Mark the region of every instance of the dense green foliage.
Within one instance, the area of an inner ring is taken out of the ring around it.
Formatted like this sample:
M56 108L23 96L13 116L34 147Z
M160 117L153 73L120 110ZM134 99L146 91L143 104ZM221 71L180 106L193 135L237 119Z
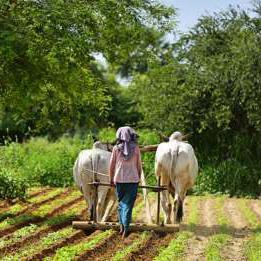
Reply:
M155 128L169 134L175 130L179 130L191 134L190 141L196 149L202 171L198 188L199 192L208 191L213 193L220 192L226 192L233 195L239 194L243 191L248 194L259 194L261 190L261 173L260 169L261 145L261 113L260 109L261 91L261 38L260 34L261 26L261 10L257 8L257 17L252 17L244 11L230 7L228 11L201 17L196 25L188 34L184 35L167 50L160 61L152 61L150 70L145 74L138 74L132 83L133 97L137 104L137 109L144 118L139 122L142 126Z
M4 134L8 128L9 133L18 134L24 134L28 132L28 127L32 134L46 134L56 137L67 131L74 131L74 129L95 127L105 123L114 102L113 98L117 99L115 92L111 87L118 88L113 75L119 72L127 76L131 71L142 70L142 64L146 62L146 57L153 54L157 55L156 49L164 32L169 31L173 22L173 10L148 0L123 1L105 0L97 0L93 1L77 0L69 1L65 0L55 1L51 0L41 1L10 1L0 0L0 7L0 105L0 131ZM98 53L106 59L109 69L106 70L96 62L95 57ZM114 119L115 115L110 117Z

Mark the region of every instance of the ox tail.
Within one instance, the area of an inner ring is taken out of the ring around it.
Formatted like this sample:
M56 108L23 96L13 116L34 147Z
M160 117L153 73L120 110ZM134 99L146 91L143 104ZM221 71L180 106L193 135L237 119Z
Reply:
M176 221L179 223L182 221L183 215L183 203L180 197L178 197L177 206L177 207Z
M176 211L174 211L175 216L175 220L178 224L179 223L182 221L183 215L183 202L181 198L181 189L179 181L176 176L175 170L177 162L179 151L179 146L178 143L176 149L172 150L171 153L170 167L170 171L169 176L170 174L170 179L171 183L175 190L175 197L174 201L176 202Z

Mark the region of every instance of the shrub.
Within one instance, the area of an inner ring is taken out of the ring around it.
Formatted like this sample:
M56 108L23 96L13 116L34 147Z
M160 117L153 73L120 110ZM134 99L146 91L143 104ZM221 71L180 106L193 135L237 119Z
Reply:
M29 185L26 179L18 175L14 170L10 169L2 168L0 171L0 198L5 199L9 199L20 198L22 199L26 197L26 189L27 189Z

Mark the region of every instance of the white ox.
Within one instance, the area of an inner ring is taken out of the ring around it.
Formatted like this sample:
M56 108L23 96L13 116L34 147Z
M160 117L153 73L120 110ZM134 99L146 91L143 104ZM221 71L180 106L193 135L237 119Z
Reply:
M110 214L115 206L116 199L115 192L113 187L99 186L98 189L98 197L99 198L95 199L95 189L93 185L89 185L88 183L92 183L94 180L100 182L105 183L109 183L109 165L111 154L109 150L107 145L98 141L93 144L93 149L82 150L79 154L75 162L73 170L73 176L76 184L79 189L83 192L84 198L87 203L90 219L93 220L94 216L94 211L95 201L97 202L96 209L97 221L101 221L103 222L107 221Z
M96 210L97 217L97 221L103 222L107 221L110 215L116 206L116 200L115 189L114 187L100 186L98 188L98 197L99 198L95 199L95 190L93 186L87 183L92 183L94 179L99 182L104 183L109 183L109 166L111 154L107 145L98 141L94 143L94 144L92 149L84 150L80 152L75 162L73 170L73 176L76 184L79 189L83 192L84 198L86 200L89 213L90 219L93 220L95 201L97 201ZM147 190L143 188L143 192L145 204L146 215L148 223L152 223L152 221L149 203L147 196ZM145 178L142 170L141 177L141 184L146 186Z
M161 200L161 204L163 209L164 215L164 222L168 224L171 223L171 219L172 207L170 199L170 193L174 199L173 213L174 215L174 221L179 223L182 219L183 213L183 204L186 194L187 190L191 188L194 185L196 177L198 173L198 163L193 149L191 145L186 142L182 142L182 134L179 132L174 132L170 137L168 142L164 142L159 145L156 152L155 163L155 173L157 177L161 177L161 186L167 186L168 190L162 192Z

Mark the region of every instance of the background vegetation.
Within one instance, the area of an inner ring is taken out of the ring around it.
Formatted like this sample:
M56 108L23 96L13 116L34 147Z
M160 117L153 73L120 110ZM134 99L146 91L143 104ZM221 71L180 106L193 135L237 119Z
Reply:
M26 1L0 1L0 143L5 146L0 147L0 180L3 180L0 195L12 197L23 195L27 186L35 183L56 186L66 186L72 183L71 171L74 160L81 149L91 146L93 135L99 135L100 139L107 140L114 139L115 128L128 124L138 129L141 135L140 143L150 144L159 142L158 131L168 135L176 130L191 134L188 141L195 147L200 166L200 174L194 192L227 193L231 195L248 195L259 196L261 191L261 111L260 107L261 95L261 1L253 2L253 12L231 7L225 11L201 17L192 29L173 43L167 43L164 39L165 34L175 32L175 10L166 7L154 1L144 0L127 1L99 0L88 2L82 0L64 1ZM145 155L145 173L153 173L153 155ZM127 77L130 83L128 87L123 87L117 82L117 77ZM105 64L101 63L97 56L105 58ZM154 183L153 177L148 181ZM32 138L40 136L45 138Z

